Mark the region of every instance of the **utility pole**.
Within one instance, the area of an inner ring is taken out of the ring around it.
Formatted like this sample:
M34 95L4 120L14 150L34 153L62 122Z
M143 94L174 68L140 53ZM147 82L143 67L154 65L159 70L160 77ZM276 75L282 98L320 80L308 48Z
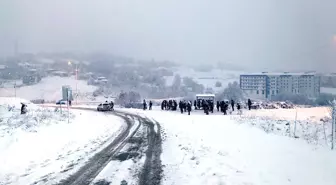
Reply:
M70 121L69 122L70 119L70 115L69 104L70 96L70 92L68 88L67 91L67 101L68 115L68 125Z
M16 97L16 80L14 83L14 87L15 99Z
M336 114L336 101L335 99L332 103L332 131L331 135L332 137L331 149L333 150L334 148L334 144L335 130Z
M78 65L76 62L76 70L75 68L76 76L76 106L78 103L78 90L77 85L78 87Z

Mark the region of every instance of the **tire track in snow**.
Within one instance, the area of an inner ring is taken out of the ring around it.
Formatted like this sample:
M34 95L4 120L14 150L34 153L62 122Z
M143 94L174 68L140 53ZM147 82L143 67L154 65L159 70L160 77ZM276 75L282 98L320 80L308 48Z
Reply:
M143 123L148 127L147 135L148 143L148 148L146 152L146 158L145 163L142 170L140 174L139 183L139 185L157 185L161 184L161 181L163 172L161 159L162 147L161 128L159 123L157 122L153 122L148 119L142 118L143 119Z
M76 172L66 179L61 181L58 185L90 185L97 176L107 165L113 158L126 144L129 138L133 137L140 127L140 125L147 127L147 133L148 147L146 151L146 156L145 163L143 167L140 172L139 176L138 185L160 185L163 173L161 158L162 149L161 126L157 121L148 119L135 114L118 111L114 111L111 113L120 117L126 121L127 127L125 131L119 134L113 142L101 151L93 156L87 163ZM131 129L134 125L135 119L139 119L139 123L136 129L130 134ZM89 108L74 107L73 109L95 111L95 109Z
M62 180L58 185L89 185L94 179L101 171L111 160L114 155L123 147L126 142L128 136L131 135L131 136L135 134L140 126L140 123L137 127L131 134L130 131L134 125L135 121L134 122L135 115L127 114L119 112L113 112L113 114L124 119L127 125L126 129L115 138L109 145L89 159L89 161L82 167L78 171L71 175L66 179ZM89 110L86 107L85 110Z

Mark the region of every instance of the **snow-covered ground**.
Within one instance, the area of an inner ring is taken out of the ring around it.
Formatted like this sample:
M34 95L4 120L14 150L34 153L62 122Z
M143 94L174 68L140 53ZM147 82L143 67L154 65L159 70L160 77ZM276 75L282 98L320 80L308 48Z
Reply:
M297 139L273 132L266 132L255 125L251 124L246 124L256 120L246 119L242 122L233 118L235 116L226 116L217 114L208 116L201 113L197 113L193 112L191 116L181 114L174 112L156 110L150 111L145 111L130 109L125 109L125 111L136 112L155 119L161 123L163 133L162 136L164 140L163 145L162 162L164 166L164 177L163 184L171 185L174 184L211 185L215 184L238 185L284 185L288 184L299 185L314 185L319 184L328 185L332 185L336 184L336 179L334 172L336 169L336 161L333 160L335 153L328 148L307 143L303 137ZM268 122L273 120L265 120Z
M332 94L336 95L336 88L331 88L321 87L321 93L325 93Z
M16 88L16 96L29 100L39 99L43 99L47 101L56 101L62 99L62 85L68 85L72 87L73 93L75 93L76 87L77 82L77 88L79 96L78 99L80 101L86 101L91 99L92 93L98 88L94 86L88 85L86 81L78 80L78 81L73 77L46 77L41 80L38 84ZM15 91L14 87L7 87L5 88L0 88L0 96L7 97L15 97Z
M67 121L68 113L65 109L62 112L51 109L42 108L28 103L28 112L25 116L20 114L20 102L28 102L18 98L0 98L0 184L24 185L33 183L40 184L52 184L62 179L75 171L92 156L103 148L119 133L124 129L125 125L120 118L111 115L88 111L72 110L70 116L70 122ZM12 107L16 107L9 112L7 107ZM48 178L48 182L43 181Z
M318 121L323 118L328 117L331 115L330 108L326 107L314 107L312 108L306 108L286 109L261 109L248 111L244 111L244 115L246 116L253 117L267 117L273 119L279 120L279 119L292 121L296 119L297 120L303 120Z

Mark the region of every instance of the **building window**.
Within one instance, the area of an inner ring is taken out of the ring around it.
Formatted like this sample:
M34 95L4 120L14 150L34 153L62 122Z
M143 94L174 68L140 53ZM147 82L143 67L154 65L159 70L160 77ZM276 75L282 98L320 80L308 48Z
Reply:
M274 90L272 90L272 95L274 95Z
M259 90L257 90L257 94L259 94Z
M262 92L263 96L265 93L265 91L263 89Z

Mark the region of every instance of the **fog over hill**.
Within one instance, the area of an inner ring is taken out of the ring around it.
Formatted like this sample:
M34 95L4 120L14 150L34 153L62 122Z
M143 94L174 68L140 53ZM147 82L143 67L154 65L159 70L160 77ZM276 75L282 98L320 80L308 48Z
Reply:
M5 56L11 55L16 52L31 52L35 53L40 51L55 52L67 51L72 52L85 52L104 51L119 55L143 59L169 60L185 64L214 64L218 62L228 62L256 70L286 70L291 69L332 71L336 64L336 41L332 39L336 33L335 11L336 1L332 0L326 0L322 3L314 0L285 0L281 1L273 0L256 0L252 2L247 0L213 0L209 1L195 0L186 0L182 2L178 0L160 1L151 0L123 1L103 0L99 1L75 0L70 1L66 0L51 1L39 0L24 1L20 0L2 0L0 4L1 20L0 29L0 55Z

